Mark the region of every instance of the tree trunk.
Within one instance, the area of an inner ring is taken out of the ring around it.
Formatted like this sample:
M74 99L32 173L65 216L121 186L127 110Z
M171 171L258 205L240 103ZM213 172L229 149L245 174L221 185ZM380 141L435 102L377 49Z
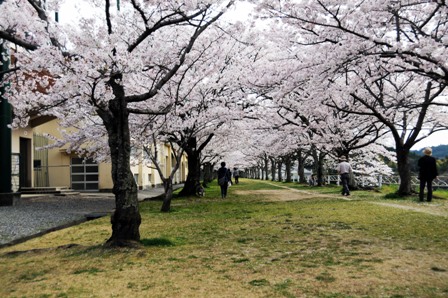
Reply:
M312 153L315 165L315 169L317 181L317 186L323 186L324 163L324 158L326 154L322 152L318 152L318 151L314 149Z
M180 140L177 144L182 147L187 154L188 158L188 174L183 188L179 194L179 196L190 196L196 194L196 188L199 183L200 185L200 176L201 172L200 167L200 156L202 151L213 138L214 134L210 134L204 142L199 146L198 146L196 137L192 137L188 138L187 142Z
M259 165L260 163L261 176L261 180L265 180L264 164L264 160L262 159L261 158Z
M306 183L307 181L305 175L305 158L302 157L302 152L301 149L298 153L298 170L299 182L302 183Z
M285 156L285 166L286 178L285 182L292 182L291 167L291 159L288 155L286 158Z
M199 153L195 150L186 150L188 157L188 173L186 181L183 188L179 194L179 196L186 196L195 195L196 187L197 184L200 183L200 160Z
M108 140L111 156L112 169L113 191L115 198L115 211L111 217L112 231L112 236L108 239L107 244L111 246L132 246L140 241L139 227L141 223L141 217L139 212L138 199L138 190L130 166L130 158L131 148L127 106L126 102L122 99L124 96L124 91L120 85L111 83L113 89L118 88L121 96L109 102L109 111L105 110L97 111L103 121L108 133Z
M276 165L276 163L274 158L270 158L271 164L271 181L275 181Z
M267 156L265 155L263 159L264 163L264 165L263 169L265 173L265 180L269 180L269 173L268 166L269 160Z
M171 177L170 177L163 180L164 192L164 198L163 203L161 208L161 212L168 212L170 211L170 207L173 195L173 181Z
M282 182L283 178L282 171L282 166L283 164L281 160L278 160L277 163L278 179L279 182Z
M319 156L317 170L317 185L319 186L323 186L323 162L324 160L322 156Z
M409 149L403 146L396 146L397 164L397 168L400 179L400 183L398 193L399 196L406 196L412 194L411 175L409 161Z
M205 164L204 162L204 172L203 183L203 187L207 187L207 184L211 182L213 179L212 175L213 169L213 167L211 163L210 162L206 162Z

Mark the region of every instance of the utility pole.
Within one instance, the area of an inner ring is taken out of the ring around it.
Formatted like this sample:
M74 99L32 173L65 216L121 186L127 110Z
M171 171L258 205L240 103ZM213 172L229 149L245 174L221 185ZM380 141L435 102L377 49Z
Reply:
M12 134L10 126L12 122L12 113L11 106L7 100L6 95L8 85L4 80L5 75L9 68L10 60L10 55L8 46L6 41L0 39L0 61L1 65L0 78L0 206L6 206L15 205L20 200L20 193L12 193Z

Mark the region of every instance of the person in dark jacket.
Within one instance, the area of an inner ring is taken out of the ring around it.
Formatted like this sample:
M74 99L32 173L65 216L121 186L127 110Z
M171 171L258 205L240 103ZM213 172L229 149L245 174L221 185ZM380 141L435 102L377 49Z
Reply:
M432 154L432 149L428 147L423 150L424 156L419 159L418 162L419 171L420 187L419 198L420 202L424 202L424 193L425 185L427 188L427 201L430 202L432 201L432 181L437 178L438 174L436 162L435 158L431 156Z
M229 179L228 178L229 184L229 186L233 185L233 181L231 180L232 174L231 170L230 169L229 167L227 170L227 176Z
M226 198L227 194L228 185L229 181L231 181L230 171L226 168L226 164L225 162L221 162L221 168L219 168L217 173L218 175L218 184L220 185L221 191L221 196L223 199Z

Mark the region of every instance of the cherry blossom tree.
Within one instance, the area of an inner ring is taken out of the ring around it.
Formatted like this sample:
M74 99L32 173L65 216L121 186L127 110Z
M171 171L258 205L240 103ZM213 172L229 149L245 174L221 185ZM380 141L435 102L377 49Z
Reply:
M268 145L266 147L274 148L274 155L271 159L277 163L279 174L283 163L288 161L288 156L295 156L296 152L306 153L299 163L302 183L304 179L303 168L306 155L311 156L314 160L314 171L317 175L319 186L323 183L325 160L328 156L336 159L340 156L349 156L351 152L367 147L376 142L385 132L383 125L370 121L358 116L352 116L345 112L338 111L326 105L324 99L317 100L306 92L302 97L299 91L293 91L280 98L271 98L270 109L276 112L271 114L270 120L273 128L274 126L279 140L273 143L283 145L281 149L276 146ZM269 91L264 91L266 96L270 94L280 94L277 90L283 88L281 83L273 81ZM298 89L304 89L304 84ZM285 180L291 180L287 176ZM283 155L278 155L281 151Z
M242 73L239 69L239 61L244 58L244 52L245 44L235 38L241 28L236 27L221 28L209 31L207 43L203 42L197 49L201 54L197 56L197 61L190 71L180 78L175 87L164 94L169 98L175 98L176 105L165 118L161 117L159 121L166 121L167 125L166 130L163 134L173 142L183 148L188 157L188 175L183 188L178 195L183 196L194 195L200 182L200 174L202 154L216 134L226 135L231 133L232 122L243 117L243 112L238 103L243 94L240 90L239 77Z
M331 58L316 52L315 59L328 59L326 66L329 70L332 66L339 67L347 63L370 61L375 61L379 63L391 73L398 71L403 72L413 72L439 82L447 84L447 76L448 70L446 58L448 4L444 1L400 1L394 0L370 1L345 1L325 0L285 1L263 1L259 6L262 16L280 19L293 28L297 36L292 42L298 45L326 47L331 50Z
M406 73L392 74L372 81L370 75L359 80L350 80L358 83L359 88L350 92L351 100L343 101L330 99L329 105L341 111L359 116L364 116L365 119L371 118L386 127L394 140L398 171L401 183L398 193L402 195L409 195L412 191L409 160L409 152L413 146L434 132L446 129L448 125L446 118L446 111L439 108L445 104L440 101L440 95L444 95L445 85L429 82L420 76L410 75ZM423 129L428 130L428 134L422 134ZM338 92L334 94L335 96L339 96Z
M305 90L313 97L331 101L329 106L341 112L350 114L350 121L354 115L362 116L369 123L385 127L395 140L398 167L401 180L399 194L406 195L411 193L409 168L407 156L411 147L431 133L446 128L446 109L447 103L444 91L447 81L448 67L446 59L447 49L447 41L448 7L445 1L349 1L317 0L319 1L265 1L259 6L262 16L282 21L282 28L295 34L288 34L288 48L295 55L300 50L307 51L309 57L300 56L302 69L308 69L308 74L299 75L289 79L288 88L296 88L306 80L312 82ZM389 93L392 88L396 88L395 97ZM365 112L357 113L362 106ZM410 96L413 92L421 95Z
M219 95L215 94L215 90L207 85L203 85L205 89L192 93L190 89L186 94L178 93L180 105L176 106L167 117L170 125L162 134L168 139L182 148L188 156L188 172L187 179L180 194L182 196L194 195L196 188L200 183L200 169L201 153L211 141L215 134L215 131L221 127L225 122L222 116L228 114L229 110L223 106L215 104L219 102Z
M164 196L163 203L161 208L161 212L169 212L171 208L171 203L173 196L173 181L175 173L177 172L180 166L182 157L184 149L171 142L167 142L170 146L175 162L171 169L169 174L166 176L159 162L159 153L160 139L155 136L157 135L153 133L151 137L152 137L152 142L151 146L143 145L144 151L149 158L159 174L162 180L164 189Z
M208 28L220 18L233 1L189 1L131 1L123 4L120 13L111 13L110 0L90 2L91 14L81 17L78 28L56 24L48 15L59 1L10 0L0 5L1 14L0 37L26 50L20 50L15 53L17 59L16 66L20 68L10 79L14 87L10 99L15 109L17 124L25 124L28 119L30 110L40 111L41 115L51 115L60 118L63 126L69 127L82 122L85 115L96 117L106 138L112 165L113 190L116 200L116 209L111 218L112 234L107 243L111 245L131 245L140 239L139 227L141 219L138 207L137 188L130 169L131 139L130 126L140 123L141 115L156 115L168 113L175 103L159 95L163 89L168 87L174 77L180 76L197 61L194 46ZM43 69L49 74L30 79L30 74L41 73ZM44 93L35 92L37 84L46 88ZM69 143L77 139L66 139Z

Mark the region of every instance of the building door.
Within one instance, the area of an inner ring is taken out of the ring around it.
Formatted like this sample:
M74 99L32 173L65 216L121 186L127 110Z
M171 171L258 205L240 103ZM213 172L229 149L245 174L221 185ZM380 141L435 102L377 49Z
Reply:
M20 171L20 187L30 187L32 186L32 182L31 157L31 139L25 138L20 138L20 159L19 163Z
M99 183L98 164L91 159L86 159L75 157L71 159L71 188L75 190L82 191L97 191L99 187Z
M37 150L37 148L41 148L49 145L49 139L42 135L34 134L33 139L33 146L34 150L33 154L34 158L33 159L34 181L34 187L50 187L48 160L48 149L43 149Z

